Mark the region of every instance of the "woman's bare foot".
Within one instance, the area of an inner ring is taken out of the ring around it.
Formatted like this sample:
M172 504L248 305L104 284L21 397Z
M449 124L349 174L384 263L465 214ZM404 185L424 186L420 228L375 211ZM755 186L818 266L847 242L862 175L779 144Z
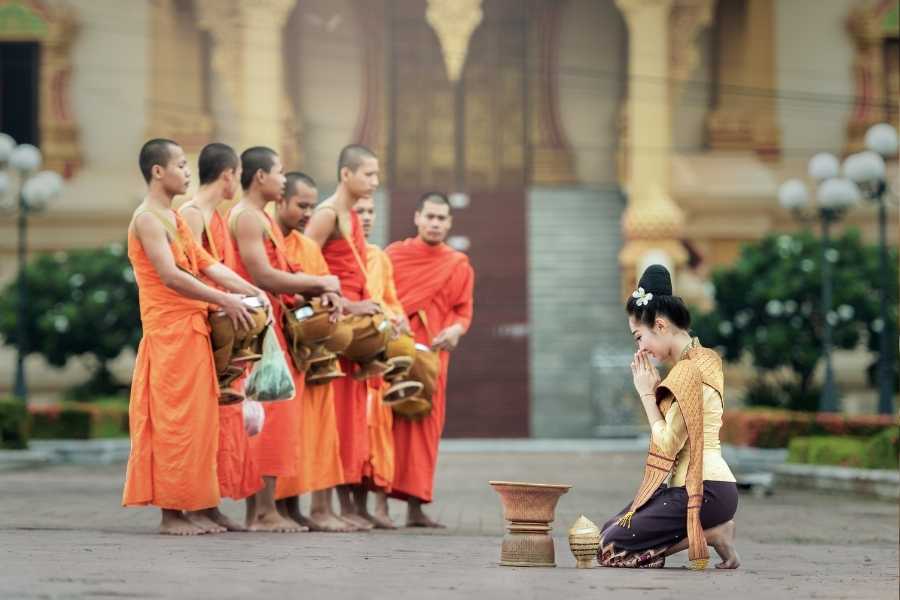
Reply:
M714 566L718 569L737 569L740 565L740 558L735 548L736 526L734 519L729 521L704 532L708 542L716 551L723 560Z
M206 517L210 519L213 522L231 532L246 532L247 528L239 523L229 518L216 507L203 511Z
M164 535L189 536L201 535L207 533L204 529L196 525L192 522L183 514L179 511L175 510L163 509L159 531L159 533Z
M310 530L316 532L321 532L344 533L359 531L360 529L348 522L331 513L323 513L311 512L308 521Z
M289 533L305 532L309 529L291 520L281 516L277 511L264 513L258 513L252 522L248 524L249 531L258 532Z

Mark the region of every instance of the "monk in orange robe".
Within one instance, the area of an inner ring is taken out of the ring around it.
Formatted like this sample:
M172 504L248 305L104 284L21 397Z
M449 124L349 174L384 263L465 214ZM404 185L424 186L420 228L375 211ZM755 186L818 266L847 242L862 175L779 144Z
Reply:
M193 535L223 531L222 527L192 521L184 511L200 511L217 507L220 499L216 468L218 433L218 389L207 318L210 303L216 305L231 318L236 327L250 328L252 316L242 301L245 295L255 295L255 289L203 250L193 239L186 222L171 208L174 197L186 192L191 174L183 150L172 140L153 139L143 145L138 161L149 192L134 213L128 232L128 253L138 287L143 334L135 362L129 409L131 446L123 494L123 506L153 505L162 509L161 534ZM204 284L198 277L202 274L226 291Z
M192 231L194 239L213 257L229 268L235 268L235 249L224 219L216 208L223 202L233 200L240 186L240 159L232 147L220 143L212 143L202 149L198 159L199 189L193 199L181 206L179 212ZM221 496L241 501L257 492L263 487L262 473L249 448L249 437L245 429L242 403L219 405L219 441L217 459L218 478ZM245 527L227 517L217 507L188 515L192 520L205 522L208 526L220 526L229 531L246 531ZM257 295L265 299L265 293L254 286ZM234 392L243 395L240 389Z
M383 396L386 390L385 382L370 382L368 393L369 457L365 472L367 482L375 491L375 508L372 514L367 511L367 487L358 492L356 500L358 512L373 523L377 528L392 529L396 528L388 512L387 493L391 491L394 469L393 413L391 408L383 404ZM375 244L367 243L367 264L369 280L369 290L372 298L380 304L383 311L390 319L396 331L409 331L409 325L397 295L390 258ZM376 216L374 198L365 197L358 200L354 207L367 239L371 235Z
M279 478L276 487L277 505L282 514L315 531L328 532L343 532L356 531L357 527L339 518L332 510L331 490L344 481L332 387L330 383L306 386L301 397L302 415L297 453L297 475ZM328 267L319 247L301 233L308 223L317 202L318 194L315 181L307 174L289 171L286 175L285 195L275 204L274 219L284 236L286 257L294 270L317 276L329 275ZM300 510L299 495L312 493L309 517L305 517Z
M304 375L296 371L292 362L287 356L287 344L281 324L282 311L297 305L297 295L323 297L323 302L335 309L335 319L341 303L338 278L330 275L318 276L293 271L288 261L282 232L264 210L266 204L279 200L284 192L285 176L279 156L269 147L252 147L241 154L243 197L231 210L227 219L237 252L236 271L269 294L273 309L274 329L293 375L296 393L291 400L265 403L265 425L261 433L251 439L251 448L263 474L264 488L248 502L247 526L254 531L294 532L307 529L278 513L275 501L276 478L297 476L297 449L300 442L301 400L305 382Z
M366 278L367 251L363 231L353 207L360 198L371 196L377 187L379 174L378 160L371 151L363 146L351 145L342 149L338 162L338 185L335 193L317 207L306 230L307 236L320 246L331 273L339 277L344 301L344 311L349 314L370 315L381 312L380 306L370 298ZM359 514L350 492L362 485L366 466L369 458L367 408L368 387L366 382L353 379L351 370L358 368L342 358L341 367L347 376L334 382L335 403L345 484L338 488L342 517L363 528L373 529L373 524Z
M474 273L466 255L452 249L444 242L452 225L449 202L443 194L427 193L420 200L414 219L419 235L390 245L386 250L393 263L398 296L410 321L417 342L428 345L440 353L441 368L430 415L421 420L396 419L394 423L395 467L392 496L408 502L407 526L442 527L423 512L422 505L433 500L433 486L439 443L445 420L446 386L450 355L470 325L473 312Z

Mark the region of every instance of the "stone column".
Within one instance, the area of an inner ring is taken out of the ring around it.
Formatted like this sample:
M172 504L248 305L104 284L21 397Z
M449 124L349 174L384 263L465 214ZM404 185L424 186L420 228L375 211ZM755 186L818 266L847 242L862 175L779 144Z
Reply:
M625 17L629 33L629 66L627 144L628 178L626 184L628 203L622 221L625 244L619 256L622 275L622 293L629 293L634 289L640 271L650 262L663 262L674 271L686 262L687 254L680 241L685 216L669 196L669 178L671 143L671 111L669 99L669 17L672 0L615 0Z
M297 4L295 0L196 0L200 27L211 34L211 66L214 92L222 94L217 107L217 134L240 150L250 146L263 145L281 151L286 121L284 111L290 107L285 101L283 46L283 29L291 9Z

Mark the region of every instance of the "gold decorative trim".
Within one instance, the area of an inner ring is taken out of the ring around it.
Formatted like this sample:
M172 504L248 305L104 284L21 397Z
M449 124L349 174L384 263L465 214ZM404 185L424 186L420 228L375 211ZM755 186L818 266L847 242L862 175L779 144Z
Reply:
M41 46L38 119L40 134L40 144L46 168L56 171L68 178L76 174L83 162L78 129L73 119L69 94L72 69L71 46L77 31L76 17L73 9L65 6L50 7L38 0L0 0L0 42L38 42Z
M433 29L439 40L449 80L455 84L459 79L465 63L470 39L473 33L483 20L482 0L428 0L428 7L426 13L426 20Z

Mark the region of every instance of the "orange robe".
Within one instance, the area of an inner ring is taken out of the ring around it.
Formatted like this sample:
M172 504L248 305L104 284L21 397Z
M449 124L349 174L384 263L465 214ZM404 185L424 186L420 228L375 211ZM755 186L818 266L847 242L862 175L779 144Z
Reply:
M343 484L358 484L362 482L369 455L368 445L367 400L367 382L354 380L350 373L356 366L341 357L341 368L348 375L333 382L335 399L334 403L340 442L341 458L344 476ZM353 302L369 298L364 270L359 265L348 241L342 238L327 241L322 250L330 272L340 278L342 295ZM351 210L351 238L362 265L366 264L366 244L358 215Z
M244 428L242 403L219 406L219 441L217 459L218 478L221 496L238 500L246 498L258 492L263 486L262 475L258 464L250 450L250 439ZM236 250L224 219L218 211L214 211L211 220L202 235L203 247L209 254L229 268L234 269L236 264Z
M301 415L299 443L297 447L297 473L295 477L279 478L276 484L276 498L281 499L333 487L344 482L334 404L334 393L331 383L326 384L306 386L301 397ZM328 275L328 267L317 244L295 230L285 237L285 249L287 257L295 268L311 275Z
M294 380L296 395L289 400L262 403L265 410L265 422L261 432L250 439L250 449L261 470L262 476L283 477L292 477L297 475L296 451L299 444L301 413L301 398L305 384L304 375L296 371L287 353L287 343L281 326L282 302L290 307L294 301L293 297L286 295L269 295L273 310L273 327ZM268 235L264 233L263 242L266 254L272 267L284 271L291 271L286 258ZM236 239L232 238L232 243L236 253L234 270L245 279L253 282L241 258ZM259 214L265 220L266 226L279 245L283 247L284 238L282 232L264 211ZM228 221L233 234L232 216L229 212ZM241 214L238 218L252 218Z
M393 413L390 407L383 404L382 399L387 387L381 382L373 383L369 381L367 414L368 420L369 460L365 468L365 476L376 487L390 492L392 484L394 469ZM367 244L367 264L369 280L369 291L373 299L381 304L385 314L391 317L403 315L403 308L398 299L394 282L393 267L389 257L378 246Z
M394 264L394 277L399 299L410 321L417 342L430 345L434 336L451 325L458 324L467 330L471 322L473 311L474 272L466 256L444 244L431 246L417 238L410 238L390 245L385 251ZM432 402L432 412L422 420L396 419L394 423L395 465L392 495L399 498L414 497L429 503L433 497L433 484L440 438L444 426L446 411L446 384L450 358L448 352L440 352L441 370ZM422 310L427 318L427 328L418 314Z
M217 506L220 500L216 468L218 432L218 388L207 320L208 303L187 298L164 285L131 226L128 233L128 253L138 287L143 334L135 361L129 408L131 446L122 500L124 506L153 505L164 509L183 510L200 510ZM193 239L186 223L176 214L177 239L172 241L171 248L177 265L196 275L216 262Z

